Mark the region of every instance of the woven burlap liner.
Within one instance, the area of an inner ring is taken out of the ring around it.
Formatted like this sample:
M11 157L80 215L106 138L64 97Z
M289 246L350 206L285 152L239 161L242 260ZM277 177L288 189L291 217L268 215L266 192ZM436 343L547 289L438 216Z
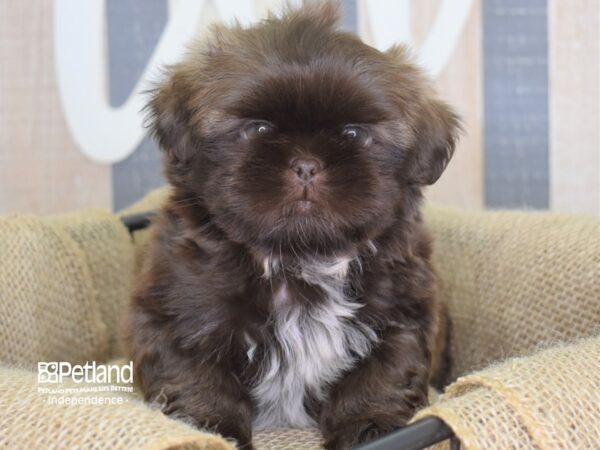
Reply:
M474 212L431 206L426 209L426 218L435 237L434 261L453 322L453 377L457 379L436 402L416 415L415 419L433 415L441 417L454 429L465 449L600 449L600 357L600 319L600 225L596 219L543 213ZM115 215L98 209L51 217L13 216L0 219L0 359L4 366L0 371L0 448L63 448L230 449L234 446L222 438L168 418L133 395L121 406L50 406L39 392L35 369L38 361L106 361L120 355L117 331L133 274L143 258L148 231L136 233L133 240ZM258 432L254 440L258 449L312 449L320 447L320 435L314 430L288 430ZM121 214L157 209L168 191L158 190Z

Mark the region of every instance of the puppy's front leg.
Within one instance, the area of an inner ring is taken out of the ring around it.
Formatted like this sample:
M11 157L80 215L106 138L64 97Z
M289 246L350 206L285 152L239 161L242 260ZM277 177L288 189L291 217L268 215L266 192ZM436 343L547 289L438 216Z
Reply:
M379 346L353 370L332 387L329 402L325 405L320 418L320 426L325 439L325 448L332 450L346 449L358 443L366 441L399 427L404 426L418 408L427 404L427 389L429 370L428 353L423 335L418 330L394 329L388 331Z
M166 403L162 409L164 413L185 420L191 418L194 425L199 428L218 433L227 438L232 438L236 440L238 449L252 450L251 413L251 404L239 382L230 370L226 370L216 365L197 367L195 380L189 373L179 380L171 380L176 383L165 385L163 393L166 398Z
M133 357L137 380L143 388L145 400L159 406L164 413L191 423L199 428L205 428L237 441L239 448L251 450L251 422L252 408L249 396L231 364L226 358L211 358L208 351L199 351L193 354L174 347L169 343L148 338L143 345L136 347ZM209 357L202 359L203 354Z

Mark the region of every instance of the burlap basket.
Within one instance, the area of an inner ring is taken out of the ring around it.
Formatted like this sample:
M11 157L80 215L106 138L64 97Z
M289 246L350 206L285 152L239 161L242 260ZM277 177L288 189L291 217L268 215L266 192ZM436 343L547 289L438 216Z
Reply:
M76 405L65 405L49 404L45 395L38 392L37 375L31 372L17 369L1 368L0 373L0 407L3 412L0 416L0 448L13 449L145 449L149 450L180 449L230 450L235 447L218 436L202 432L184 423L166 418L159 410L150 408L144 404L134 395L106 393L102 397L125 396L125 401L117 406L111 404L95 405L90 404ZM74 388L79 386L71 382L62 382L61 388ZM85 398L85 393L77 396Z
M23 215L0 218L0 359L2 363L31 368L38 361L64 360L81 363L89 359L104 360L116 352L116 329L119 313L128 295L133 251L127 231L113 214L99 210L89 210L81 212L55 216L45 219Z
M123 306L127 302L134 265L134 246L127 230L116 216L106 211L91 210L46 218L20 215L0 219L0 362L0 448L13 449L109 449L234 449L233 445L218 436L199 431L185 424L165 417L161 412L142 403L135 394L117 393L127 401L121 405L49 405L47 396L37 391L46 385L38 384L36 370L37 362L65 361L75 363L90 361L104 361L119 354L117 332ZM68 381L54 387L67 389L78 386Z
M432 415L440 416L453 428L466 449L587 449L600 448L600 365L600 224L596 219L541 213L473 212L430 206L425 213L435 238L435 263L453 322L453 377L461 376L434 405L419 412L417 418ZM124 406L67 406L48 405L38 391L35 365L39 361L105 361L119 354L117 333L120 312L127 299L131 278L143 257L148 230L134 234L133 241L116 216L103 211L88 211L43 219L27 216L0 219L0 360L5 366L0 373L0 448L186 448L215 449L234 448L225 440L166 417L131 394ZM257 449L316 449L321 445L317 430L272 430L255 435ZM160 189L121 214L158 209L168 192Z
M434 262L441 279L441 293L447 301L453 325L452 354L454 362L453 378L482 367L491 362L527 353L545 343L556 343L600 334L600 222L597 218L534 212L478 212L431 206L426 209L426 220L434 235Z
M600 337L580 341L570 345L557 345L528 357L514 358L485 370L460 378L448 388L440 401L417 414L416 419L432 415L440 417L459 435L464 449L591 449L600 448Z

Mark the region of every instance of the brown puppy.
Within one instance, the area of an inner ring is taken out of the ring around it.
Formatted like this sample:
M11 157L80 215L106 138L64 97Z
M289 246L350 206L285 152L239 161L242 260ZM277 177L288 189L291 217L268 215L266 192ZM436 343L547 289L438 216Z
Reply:
M309 5L268 19L251 28L215 28L208 43L192 49L185 60L171 68L165 81L155 91L149 106L152 130L164 152L165 170L174 192L154 225L153 238L128 311L126 343L146 400L165 400L165 413L185 417L201 427L208 426L250 448L253 428L320 426L328 449L343 449L405 424L417 408L425 405L427 388L435 367L440 367L446 320L435 293L435 278L430 265L430 240L420 215L421 187L437 180L453 154L459 120L448 107L434 97L421 72L410 63L400 47L381 53L352 35L336 29L337 11L330 3Z

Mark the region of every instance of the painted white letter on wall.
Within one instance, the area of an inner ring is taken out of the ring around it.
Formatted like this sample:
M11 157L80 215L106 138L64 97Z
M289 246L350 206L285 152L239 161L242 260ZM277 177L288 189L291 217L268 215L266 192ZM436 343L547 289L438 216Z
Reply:
M100 163L112 164L127 158L137 147L146 134L143 124L144 97L140 93L150 87L148 83L163 65L173 63L181 57L187 43L195 35L207 0L170 0L168 20L160 39L129 98L120 107L112 107L109 102L108 85L108 57L106 49L105 0L54 0L54 51L58 85L66 120L74 139L83 153L91 159ZM472 5L472 0L443 0L435 21L421 49L417 49L418 61L434 77L438 75L451 56ZM383 50L398 42L410 43L410 0L366 1L366 8L376 46ZM254 0L216 0L212 2L220 20L228 21L235 17L245 24L254 20Z

